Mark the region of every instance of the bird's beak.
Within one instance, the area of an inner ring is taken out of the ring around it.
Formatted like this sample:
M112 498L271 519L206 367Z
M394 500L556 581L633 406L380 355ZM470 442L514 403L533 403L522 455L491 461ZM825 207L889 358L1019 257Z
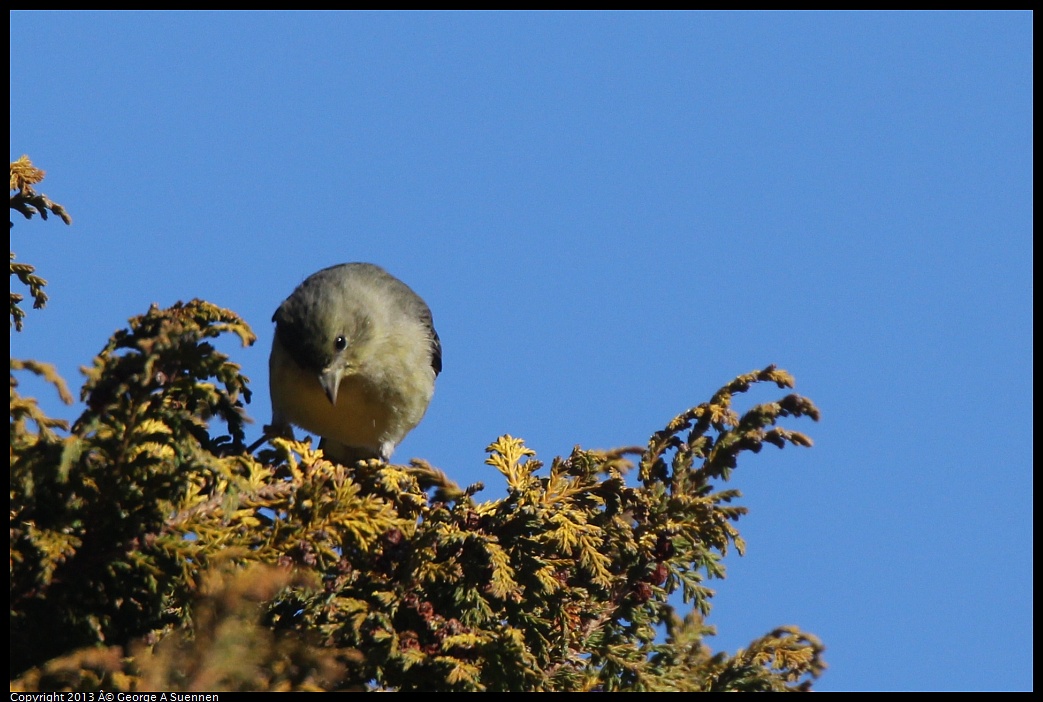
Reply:
M325 392L332 405L336 405L337 396L342 375L342 368L337 367L324 370L318 377L320 384Z

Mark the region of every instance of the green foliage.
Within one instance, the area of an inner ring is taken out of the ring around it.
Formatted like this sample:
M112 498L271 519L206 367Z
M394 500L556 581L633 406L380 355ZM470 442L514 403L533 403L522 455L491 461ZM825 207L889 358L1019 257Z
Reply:
M758 452L764 444L810 446L808 437L777 425L782 417L819 417L812 402L793 394L739 413L732 400L760 382L792 388L793 378L774 366L738 377L705 402L677 416L645 446L597 452L579 448L546 466L518 439L503 435L489 446L487 464L506 480L505 497L479 502L480 483L462 488L428 463L339 465L308 444L278 438L254 456L243 445L248 382L236 364L214 348L213 339L231 332L247 345L255 340L244 320L207 302L194 300L134 317L95 357L80 395L86 408L71 427L44 414L34 400L19 395L15 372L33 372L53 383L65 401L72 401L60 378L45 364L11 359L11 686L19 690L248 690L651 691L804 690L824 669L821 643L795 628L780 627L732 655L712 652L704 641L714 630L703 622L713 595L706 580L724 577L723 555L745 547L734 522L745 512L736 489L723 489L743 451ZM667 598L677 591L692 610L682 619Z
M27 156L23 156L16 161L11 163L10 196L11 209L20 213L28 220L37 214L46 221L49 212L59 216L67 225L73 222L62 206L52 202L47 196L35 192L32 186L44 179L45 173L32 165ZM45 280L35 275L33 266L14 262L15 257L12 251L10 259L10 275L15 276L27 287L34 300L34 308L43 308L48 298L43 288L46 284ZM19 306L24 296L11 292L10 297L10 310L12 323L18 331L22 330L25 313Z

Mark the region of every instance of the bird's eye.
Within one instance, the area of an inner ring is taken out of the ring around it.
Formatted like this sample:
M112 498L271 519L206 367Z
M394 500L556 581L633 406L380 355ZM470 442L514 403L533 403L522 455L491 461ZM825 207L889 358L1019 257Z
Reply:
M343 351L347 345L347 341L345 336L341 335L336 338L334 343L336 351Z

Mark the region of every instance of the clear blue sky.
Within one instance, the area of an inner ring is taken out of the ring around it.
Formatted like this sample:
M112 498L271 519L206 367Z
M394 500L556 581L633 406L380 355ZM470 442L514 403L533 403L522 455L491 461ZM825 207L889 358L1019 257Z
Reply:
M334 263L371 260L403 279L429 302L443 343L445 367L427 416L394 458L427 457L463 484L483 480L489 500L502 495L500 474L483 464L485 446L503 432L522 437L547 460L573 448L637 444L734 376L773 363L790 370L824 418L786 424L813 435L815 447L749 455L733 477L752 513L738 524L750 546L746 558L728 557L729 579L717 582L714 648L732 651L780 624L796 624L824 638L829 665L819 690L1027 690L1032 688L1032 188L1032 15L1028 13L482 13L59 13L11 13L11 158L28 154L48 175L42 190L70 209L75 226L17 219L11 249L49 280L50 304L12 338L12 355L54 362L71 385L114 330L149 306L201 297L240 313L259 334L255 347L226 346L254 383L253 438L268 419L267 366L272 311L306 275ZM47 391L40 391L50 411L72 417ZM767 402L781 393L760 391L750 399Z

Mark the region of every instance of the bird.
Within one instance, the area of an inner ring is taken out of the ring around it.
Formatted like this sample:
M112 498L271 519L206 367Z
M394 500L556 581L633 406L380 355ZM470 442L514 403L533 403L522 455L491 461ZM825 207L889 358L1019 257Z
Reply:
M272 409L272 430L292 436L292 424L321 437L320 447L326 457L346 465L374 458L388 463L396 447L424 416L434 393L435 381L442 369L442 348L428 304L408 286L376 264L355 262L331 266L308 276L279 306L273 316L275 331L269 361L269 380Z

